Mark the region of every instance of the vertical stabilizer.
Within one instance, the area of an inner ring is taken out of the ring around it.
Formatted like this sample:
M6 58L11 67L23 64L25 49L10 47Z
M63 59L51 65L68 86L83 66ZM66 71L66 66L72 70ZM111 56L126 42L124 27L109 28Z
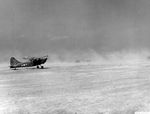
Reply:
M17 63L22 63L20 62L13 57L11 57L10 60L10 66L13 66L19 64Z

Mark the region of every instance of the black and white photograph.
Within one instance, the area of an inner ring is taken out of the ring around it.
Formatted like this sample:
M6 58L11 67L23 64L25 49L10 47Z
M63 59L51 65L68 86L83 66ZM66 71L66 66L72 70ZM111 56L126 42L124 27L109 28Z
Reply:
M0 0L0 114L150 114L150 0Z

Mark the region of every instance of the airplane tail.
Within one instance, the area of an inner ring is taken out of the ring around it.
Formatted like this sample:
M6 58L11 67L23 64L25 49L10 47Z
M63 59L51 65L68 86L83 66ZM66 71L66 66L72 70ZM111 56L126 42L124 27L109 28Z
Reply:
M10 66L14 66L18 64L18 63L22 63L20 62L13 57L11 57L10 60Z

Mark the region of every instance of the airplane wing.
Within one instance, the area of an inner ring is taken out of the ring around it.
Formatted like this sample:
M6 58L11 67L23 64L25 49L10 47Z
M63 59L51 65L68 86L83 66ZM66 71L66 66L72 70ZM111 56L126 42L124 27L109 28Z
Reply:
M33 60L37 60L43 58L48 58L48 55L41 57L33 57L27 56L29 57L23 57L23 59L31 61Z
M23 57L24 60L33 61L31 60L38 59L38 57L37 57Z
M24 60L27 60L31 58L32 57L23 57Z

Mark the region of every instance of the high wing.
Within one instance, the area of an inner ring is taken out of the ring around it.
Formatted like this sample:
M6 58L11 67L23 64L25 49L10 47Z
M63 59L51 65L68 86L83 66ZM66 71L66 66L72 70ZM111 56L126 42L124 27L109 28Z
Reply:
M23 57L23 59L31 61L41 59L48 58L48 55L40 57L33 57L27 56L29 57Z
M23 57L24 60L26 60L30 61L36 58L37 57Z

